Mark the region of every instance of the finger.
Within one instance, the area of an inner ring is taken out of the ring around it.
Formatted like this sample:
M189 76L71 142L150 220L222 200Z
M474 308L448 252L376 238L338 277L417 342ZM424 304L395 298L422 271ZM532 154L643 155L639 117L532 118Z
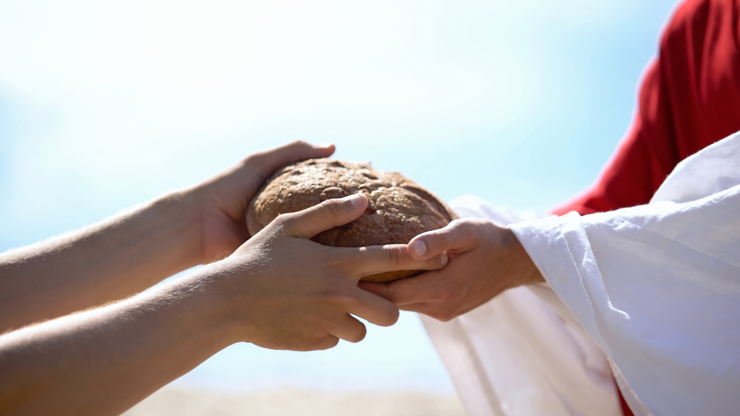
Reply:
M347 341L354 343L362 341L365 338L367 330L364 324L359 321L347 313L340 318L341 320L337 326L337 327L330 331L330 334Z
M476 232L474 223L467 221L454 220L444 228L424 233L413 238L409 243L409 251L413 259L426 259L440 254L446 251L459 250L468 248L474 245L476 240Z
M363 290L383 298L397 305L399 304L396 301L395 290L391 283L384 283L364 282L360 281L358 284L358 287Z
M325 350L330 349L336 346L339 342L339 338L331 334L326 335L326 336L316 340L309 350Z
M385 327L390 326L396 323L399 317L399 311L397 306L388 300L365 291L358 288L355 294L357 301L348 307L348 312L376 325Z
M423 260L414 260L409 254L407 246L402 244L336 249L334 250L340 250L341 262L346 268L351 276L358 280L363 277L380 273L403 270L435 270L440 269L446 266L449 260L447 253L442 253L437 256Z
M349 223L359 217L366 209L368 202L367 197L363 194L355 194L343 198L335 199L330 199L310 208L297 212L283 215L279 217L284 224L286 233L297 237L310 238L319 233L326 230Z
M418 303L445 303L453 300L459 297L459 290L455 285L456 280L452 271L446 270L429 272L413 277L399 280L388 284L384 284L360 282L359 287L364 290L388 300L399 306L403 306Z
M266 178L279 168L300 161L313 158L320 158L327 157L334 153L336 147L332 144L322 145L315 145L302 141L296 141L289 144L263 152L252 155L248 160L252 168L261 173L264 178Z
M415 312L426 315L443 322L447 322L460 315L452 310L448 309L443 305L437 304L430 304L418 303L416 304L405 305L399 308L405 311Z
M439 303L408 303L410 304L399 305L397 309L401 310L415 312L427 315L439 320L446 321L452 318L447 311L447 305ZM389 300L395 295L393 284L384 284L378 283L360 282L359 287L364 290Z

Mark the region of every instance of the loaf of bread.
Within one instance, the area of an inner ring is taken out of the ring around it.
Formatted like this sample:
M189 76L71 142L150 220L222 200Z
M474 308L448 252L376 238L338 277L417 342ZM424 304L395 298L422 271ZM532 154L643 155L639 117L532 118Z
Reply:
M358 247L391 244L405 244L418 234L443 227L457 217L445 203L431 193L397 172L385 172L376 170L368 163L342 161L330 159L311 159L288 166L275 173L252 200L248 209L247 224L249 232L254 235L281 214L299 211L333 198L340 198L360 192L367 195L369 202L367 210L356 220L348 224L325 231L315 236L312 240L323 245L338 247ZM411 270L390 272L364 277L362 281L380 282L385 283L415 275L421 272Z

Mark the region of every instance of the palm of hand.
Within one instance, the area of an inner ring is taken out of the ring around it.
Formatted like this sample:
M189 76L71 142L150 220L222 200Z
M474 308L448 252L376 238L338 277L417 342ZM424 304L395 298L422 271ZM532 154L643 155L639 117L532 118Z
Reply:
M194 193L197 201L199 220L202 225L200 263L206 263L227 257L250 238L246 225L246 215L248 204L267 178L279 168L306 159L330 156L334 151L334 146L316 146L300 141L265 152L252 155L231 168L195 188Z
M245 167L239 171L233 172L227 177L219 178L217 182L209 184L209 194L205 197L201 213L203 256L205 262L210 262L227 257L250 238L246 223L246 214L248 205L254 195L265 180L263 176Z
M217 206L205 207L202 220L203 262L208 263L222 259L228 256L249 239L250 235L247 229L245 220L246 212L233 217L224 210Z

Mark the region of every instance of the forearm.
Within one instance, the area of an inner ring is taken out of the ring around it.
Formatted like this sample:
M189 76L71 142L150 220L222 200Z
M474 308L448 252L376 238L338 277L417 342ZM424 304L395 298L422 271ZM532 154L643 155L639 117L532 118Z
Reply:
M81 230L27 247L0 254L0 332L119 300L148 288L165 277L197 264L201 242L198 215L190 194L177 193L169 195Z
M113 305L57 319L0 336L0 414L57 414L92 415L119 414L166 384L189 371L215 353L235 341L235 331L225 310L229 303L222 295L211 290L201 273L178 283L172 283Z

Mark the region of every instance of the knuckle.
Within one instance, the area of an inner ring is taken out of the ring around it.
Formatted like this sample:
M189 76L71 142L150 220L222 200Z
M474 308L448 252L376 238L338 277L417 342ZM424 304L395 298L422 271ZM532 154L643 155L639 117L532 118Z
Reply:
M321 207L324 209L321 209L322 212L328 219L333 221L341 212L340 205L341 205L340 201L334 200L335 199L330 199L322 202Z
M284 230L287 228L292 226L298 219L299 215L295 213L288 213L284 214L279 214L266 228L270 227L277 231Z
M459 230L465 227L469 220L463 219L456 219L452 221L451 221L449 225L445 228L447 228L452 231Z
M464 235L476 235L477 233L478 226L477 226L476 222L472 221L468 220L470 221L461 221L457 231Z
M406 263L408 254L401 247L397 246L386 246L386 251L387 259L389 263L395 265L400 266Z
M453 225L450 229L446 236L449 242L457 240L461 243L472 238L476 240L480 239L482 232L481 221L477 220L455 220Z
M451 233L449 232L440 232L440 233L436 235L433 239L432 243L435 243L440 246L445 247L449 245L452 241Z
M353 303L355 300L351 290L344 285L333 285L324 291L322 298L326 302L337 305L347 305Z
M284 225L293 221L296 219L297 215L296 213L284 213L286 214L281 214L276 217L273 221L276 225Z
M430 241L431 249L437 251L441 249L445 249L455 245L456 241L460 234L460 225L453 222L450 226L439 230L435 233L430 236Z

